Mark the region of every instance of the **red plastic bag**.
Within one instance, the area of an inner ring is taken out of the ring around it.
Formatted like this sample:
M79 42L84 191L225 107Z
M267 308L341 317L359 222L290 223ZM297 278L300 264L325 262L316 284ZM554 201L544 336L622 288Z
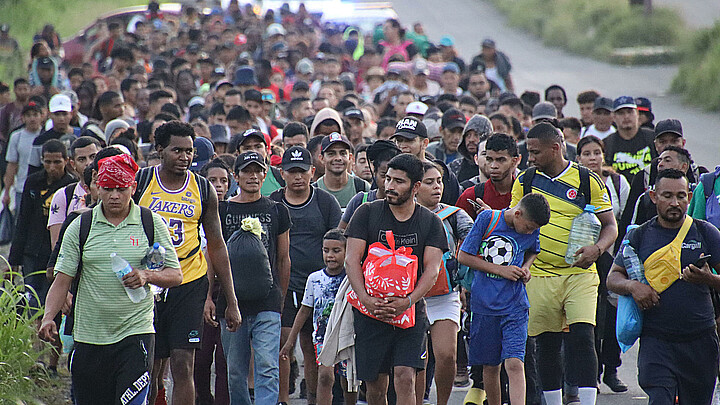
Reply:
M418 259L412 252L412 248L402 247L395 249L395 243L392 231L386 231L386 238L390 249L380 242L376 242L369 246L367 257L363 264L363 272L366 291L370 296L378 298L394 297L405 297L413 291L417 280ZM394 318L388 323L401 328L409 328L415 325L415 305L412 305L409 309ZM369 312L366 307L362 304L354 291L350 291L347 295L348 302L364 314L375 319L379 319Z

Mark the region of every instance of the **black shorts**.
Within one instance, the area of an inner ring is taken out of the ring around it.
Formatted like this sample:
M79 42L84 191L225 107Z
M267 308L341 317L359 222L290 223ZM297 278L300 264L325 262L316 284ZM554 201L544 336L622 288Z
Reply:
M118 343L107 345L98 345L76 342L70 358L70 367L75 400L77 405L108 404L137 405L145 404L149 395L154 342L154 334L130 335Z
M203 316L204 304L207 296L208 282L206 275L196 280L171 288L161 295L163 299L155 303L155 323L156 337L155 358L161 359L170 357L171 351L175 349L200 349L204 321Z
M303 293L299 293L294 291L288 290L285 299L283 311L281 317L281 326L289 328L293 327L294 320L301 306L301 302L303 298ZM301 329L301 332L312 334L314 330L314 327L312 321L312 315L306 321Z
M396 366L402 366L411 367L420 370L424 369L427 356L427 332L430 327L425 316L416 317L416 326L405 329L395 327L389 324L369 317L361 313L353 307L354 325L356 334L355 345L355 352L357 375L360 380L370 382L377 380L379 374L389 374L392 368Z

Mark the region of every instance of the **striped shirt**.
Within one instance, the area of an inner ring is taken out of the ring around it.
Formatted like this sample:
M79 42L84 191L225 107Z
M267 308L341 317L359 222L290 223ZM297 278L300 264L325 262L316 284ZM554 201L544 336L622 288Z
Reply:
M115 253L124 259L134 268L140 269L142 260L148 247L148 241L143 229L139 206L132 203L130 214L116 227L105 218L99 203L93 210L93 220L83 251L82 261L83 265L76 298L75 321L73 332L74 340L84 343L102 345L114 344L131 335L154 333L153 320L154 297L146 284L147 297L138 303L133 303L127 295L121 282L112 271L110 254ZM68 226L63 238L55 270L71 277L75 277L79 261L80 216ZM167 228L159 215L153 213L155 241L166 248L165 266L179 269L180 265Z

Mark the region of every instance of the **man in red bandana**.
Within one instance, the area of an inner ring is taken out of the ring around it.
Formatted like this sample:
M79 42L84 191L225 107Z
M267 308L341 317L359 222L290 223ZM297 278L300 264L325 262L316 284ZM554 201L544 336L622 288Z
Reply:
M110 403L144 404L149 394L150 372L155 342L155 331L153 325L154 300L148 284L168 288L179 285L183 279L179 261L166 227L160 216L136 205L131 198L136 188L135 175L139 167L129 155L122 154L100 159L97 180L100 203L73 221L65 232L55 268L55 279L47 295L46 308L39 334L42 339L54 342L58 337L56 325L53 320L61 309L73 280L79 278L76 296L73 336L75 340L71 370L75 398L77 405ZM149 236L166 249L165 267L158 271L148 271L141 262L150 243ZM111 259L113 253L125 260L132 270L119 279L114 271ZM144 288L147 295L139 302L132 302L126 290ZM152 219L153 233L146 233L143 226L148 214ZM80 240L80 233L89 220L90 224L84 244Z

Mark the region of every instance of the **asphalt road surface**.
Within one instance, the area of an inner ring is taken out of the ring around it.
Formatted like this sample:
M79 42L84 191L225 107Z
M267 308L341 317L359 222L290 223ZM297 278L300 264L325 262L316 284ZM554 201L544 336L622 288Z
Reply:
M451 0L444 2L433 0L404 0L392 2L403 24L409 25L417 21L422 22L431 40L436 41L443 35L451 35L455 40L457 49L466 60L479 53L481 41L487 37L495 39L498 48L510 56L513 67L512 73L518 95L525 90L533 90L542 93L547 86L555 83L563 86L568 94L569 102L565 109L566 115L580 117L575 98L578 92L593 88L606 96L613 98L623 95L644 96L651 99L656 120L667 118L676 118L682 121L687 140L687 146L696 162L711 168L720 163L717 131L720 127L720 114L706 112L688 105L678 96L669 93L670 82L678 70L676 66L656 66L628 67L613 65L570 54L560 50L546 47L536 38L508 26L505 17L486 1L476 0ZM716 5L710 8L715 11L720 3L716 0L706 0ZM661 0L680 4L681 0ZM691 0L693 4L705 0Z

